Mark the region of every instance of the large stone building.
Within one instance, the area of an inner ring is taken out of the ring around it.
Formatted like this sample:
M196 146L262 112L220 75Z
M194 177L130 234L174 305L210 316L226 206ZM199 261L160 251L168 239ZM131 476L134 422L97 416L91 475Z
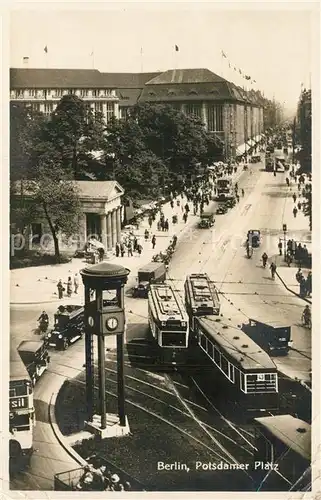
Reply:
M54 110L63 95L73 93L83 99L92 110L102 112L106 121L112 116L119 118L125 118L131 106L139 102L164 103L172 105L189 115L195 115L201 118L207 130L215 135L222 146L223 153L227 157L244 154L256 142L263 131L263 101L260 93L253 91L248 92L212 72L207 69L179 69L153 73L102 73L97 70L12 68L10 76L10 99L14 102L23 102L48 115Z
M78 193L81 206L81 214L79 222L79 232L73 235L73 241L77 244L78 248L83 248L88 238L92 238L99 239L107 250L111 250L115 245L117 241L121 241L122 203L123 188L115 181L68 181L74 183ZM50 235L50 229L47 220L40 213L26 229L25 238L27 247L30 249L32 244L39 244L46 235ZM14 186L11 196L16 198L16 202L20 199L27 200L32 194L32 184L28 181L17 181ZM15 227L11 227L12 234L16 233Z

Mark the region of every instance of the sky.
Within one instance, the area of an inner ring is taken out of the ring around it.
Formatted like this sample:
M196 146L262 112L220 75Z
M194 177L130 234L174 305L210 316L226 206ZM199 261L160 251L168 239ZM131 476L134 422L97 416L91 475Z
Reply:
M156 4L129 3L108 4L64 3L58 8L57 4L41 4L10 11L10 67L24 67L23 57L29 57L28 68L93 68L106 72L118 72L163 71L174 68L206 68L241 86L249 85L239 74L238 69L256 81L251 87L261 90L270 99L274 98L288 108L295 109L302 85L309 86L311 76L313 40L311 22L311 4L274 4L272 9L270 4L199 4ZM222 58L222 50L227 57Z

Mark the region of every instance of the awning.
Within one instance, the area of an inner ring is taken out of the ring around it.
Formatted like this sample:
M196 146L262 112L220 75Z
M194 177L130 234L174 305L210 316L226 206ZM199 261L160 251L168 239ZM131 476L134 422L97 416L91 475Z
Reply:
M254 143L253 139L249 139L247 142L247 144L251 147L253 147L255 145L255 141Z
M247 148L247 144L241 144L243 145L239 145L236 150L236 156L240 156L244 154Z

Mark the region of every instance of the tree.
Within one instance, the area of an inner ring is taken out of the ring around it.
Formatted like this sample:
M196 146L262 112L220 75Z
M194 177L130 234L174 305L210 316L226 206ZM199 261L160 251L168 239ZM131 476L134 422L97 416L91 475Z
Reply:
M63 166L58 166L52 162L42 163L38 166L38 173L33 198L34 203L41 207L49 225L54 242L55 256L58 263L61 259L58 234L63 233L68 237L78 232L79 217L81 213L81 209L77 190L73 181L66 178Z
M303 207L303 214L309 218L309 227L311 231L312 229L312 188L311 184L309 184L305 186L304 193L304 197L306 201L304 202Z

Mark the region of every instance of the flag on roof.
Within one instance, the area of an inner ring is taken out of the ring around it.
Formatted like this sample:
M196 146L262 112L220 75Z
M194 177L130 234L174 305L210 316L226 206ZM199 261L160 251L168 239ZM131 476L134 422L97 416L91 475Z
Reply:
M175 46L175 51L178 52L179 50L179 48L176 44Z
M44 48L44 52L47 53L48 53L48 51L47 44Z
M223 58L227 58L227 55L223 52L225 51L221 50L221 54Z

